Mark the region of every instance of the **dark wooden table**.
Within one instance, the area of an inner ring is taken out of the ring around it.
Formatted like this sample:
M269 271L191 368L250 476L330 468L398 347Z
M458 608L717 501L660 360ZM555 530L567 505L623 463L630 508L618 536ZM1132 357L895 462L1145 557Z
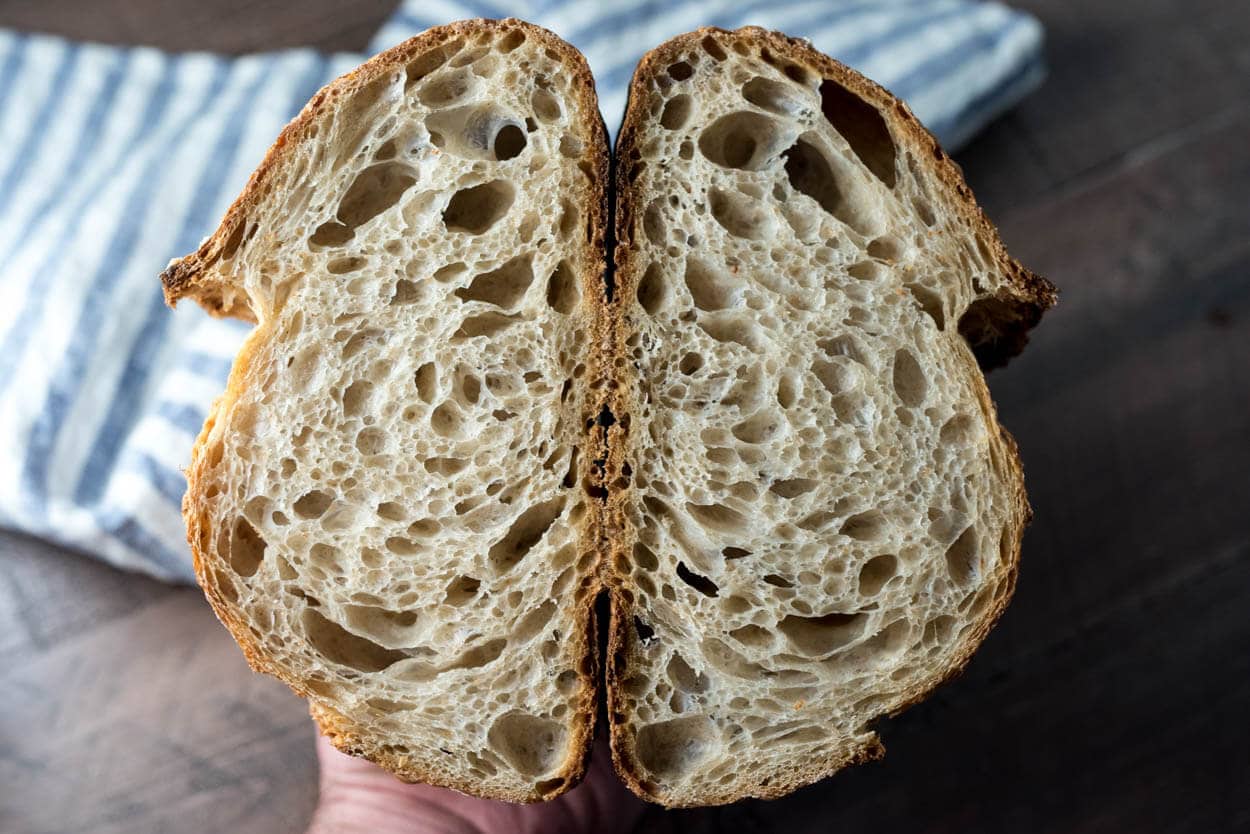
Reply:
M1004 421L1021 443L1036 520L1027 535L1017 598L964 677L882 729L888 757L776 802L676 813L651 812L640 830L986 832L1250 831L1250 5L1240 0L1026 1L1047 26L1050 81L958 156L975 191L1016 255L1060 286L1064 295L1021 358L989 379ZM0 832L299 832L316 800L312 732L301 702L272 681L251 674L196 592L122 574L18 536L0 536ZM231 51L307 44L326 49L360 49L393 4L384 0L347 5L330 0L108 0L0 2L0 24L108 41Z

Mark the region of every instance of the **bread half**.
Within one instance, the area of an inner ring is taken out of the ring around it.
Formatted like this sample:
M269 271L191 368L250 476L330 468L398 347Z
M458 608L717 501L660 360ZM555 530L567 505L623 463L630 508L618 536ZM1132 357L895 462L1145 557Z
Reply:
M914 703L962 668L1007 604L1015 582L1022 532L1030 514L1015 444L997 420L980 368L1007 360L1055 297L1054 288L1010 259L951 161L900 100L805 43L753 27L732 32L707 28L675 38L646 55L635 72L617 148L613 415L607 471L612 614L607 681L613 750L619 772L641 797L685 807L780 795L883 752L873 723Z
M493 798L526 801L556 796L581 778L597 703L593 599L597 587L601 502L590 499L582 481L595 478L597 402L589 384L602 376L607 149L591 76L582 55L548 31L516 21L470 21L437 28L379 55L318 93L282 133L213 237L162 274L169 303L190 296L213 312L257 322L193 451L184 508L199 581L255 669L277 676L310 700L313 716L340 749L378 761L399 776Z

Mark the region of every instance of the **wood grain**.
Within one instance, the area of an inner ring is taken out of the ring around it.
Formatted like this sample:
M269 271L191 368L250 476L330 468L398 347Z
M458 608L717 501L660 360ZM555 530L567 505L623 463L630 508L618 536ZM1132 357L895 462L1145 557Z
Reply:
M1050 79L1040 91L985 132L958 160L1014 254L1059 285L1064 295L1021 358L989 378L1003 420L1022 446L1036 519L1027 536L1016 600L965 675L925 703L881 726L888 757L778 801L680 813L650 812L639 831L698 832L822 831L993 832L1250 831L1250 556L1250 99L1250 5L1240 2L1027 0L1047 27ZM0 537L0 831L300 831L316 794L310 728L301 703L277 684L251 674L196 593L121 574L19 537ZM39 4L0 1L0 23L105 40L234 51L306 44L329 49L360 49L392 2L343 5L325 0L195 2L57 0Z
M277 681L250 672L229 635L216 622L197 589L168 587L143 577L131 576L11 534L0 539L0 607L20 636L6 640L0 662L0 831L17 832L278 832L303 830L316 799L314 733L303 702Z

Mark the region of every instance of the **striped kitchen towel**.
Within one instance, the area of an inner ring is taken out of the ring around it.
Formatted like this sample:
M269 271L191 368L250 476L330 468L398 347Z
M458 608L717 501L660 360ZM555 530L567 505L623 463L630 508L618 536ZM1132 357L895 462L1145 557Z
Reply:
M359 62L362 57L295 50L234 58L74 43L58 38L0 30L0 525L46 538L124 567L176 581L192 578L179 509L185 463L211 400L221 391L246 325L210 319L191 304L174 311L164 308L157 275L171 257L188 252L211 230L281 127L322 84ZM506 0L409 0L373 41L379 51L431 25L465 17L524 16L556 31L586 52L596 76L608 126L619 122L630 71L645 47L706 22L727 27L756 24L800 35L891 88L950 146L957 145L1039 82L1041 32L1034 19L995 4L953 0L823 0L816 2L605 0L591 4L554 0L528 7Z

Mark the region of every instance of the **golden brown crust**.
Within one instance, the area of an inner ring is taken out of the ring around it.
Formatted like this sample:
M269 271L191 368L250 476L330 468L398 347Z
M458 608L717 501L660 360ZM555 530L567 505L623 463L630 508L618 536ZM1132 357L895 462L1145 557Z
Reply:
M978 206L959 169L903 102L870 80L813 48L810 43L754 26L734 31L707 26L664 42L642 57L631 82L625 116L614 150L615 234L614 268L618 306L632 292L633 220L636 209L634 192L641 126L650 119L645 94L649 81L705 37L724 36L770 52L775 57L811 68L823 78L833 80L885 113L894 131L918 157L928 159L970 232L983 242L1008 284L1005 291L983 303L981 318L963 334L983 369L1004 363L1024 346L1028 331L1057 300L1057 291L1049 282L1022 266L1007 253L994 227ZM612 558L623 565L605 580L614 588L608 652L605 673L613 757L622 779L642 798L674 807L728 803L747 797L775 798L824 778L849 765L880 757L885 752L875 734L862 748L830 750L826 761L765 785L735 786L720 793L690 797L674 796L648 781L634 751L620 686L632 652L631 635L632 601L627 587L624 545L633 536L625 515L626 496L621 490L609 498L608 520L618 543ZM1023 469L1014 440L999 424L985 382L970 356L969 363L975 389L998 435L990 440L1013 488L1013 507L1005 574L996 594L950 661L931 679L905 695L888 714L896 714L926 698L936 687L960 674L1009 603L1016 582L1023 531L1031 515L1023 484ZM625 342L630 333L619 323L613 340L616 369L613 408L627 426L633 382ZM629 438L622 434L609 455L609 481L621 478Z
M377 56L321 89L283 130L215 231L196 251L171 263L161 275L167 304L190 296L215 315L257 320L242 290L224 284L212 267L243 238L246 220L263 198L275 175L309 136L309 130L333 104L429 50L459 36L520 30L562 59L575 82L579 103L590 118L581 126L591 162L585 238L587 271L582 277L585 298L603 298L606 279L607 180L609 167L605 126L599 113L593 78L582 54L548 30L519 20L466 20L431 29ZM294 677L270 661L256 636L237 615L214 577L209 551L211 536L208 497L213 487L210 471L220 450L210 437L217 417L230 413L234 403L255 381L249 368L268 341L268 323L262 322L238 353L225 391L213 406L194 447L183 508L197 579L220 622L230 631L253 669L280 678L310 703L310 711L322 732L342 751L374 761L406 781L427 783L490 799L529 802L551 799L573 787L583 776L593 739L598 687L597 646L594 637L594 599L600 587L591 575L579 590L577 619L586 627L571 637L570 656L580 659L580 703L565 762L553 777L527 792L485 792L481 786L422 765L388 747L383 740L359 732L352 722L319 697L307 682ZM600 505L593 505L582 530L582 552L599 553ZM602 304L595 304L591 316L591 339L602 340L605 320ZM593 378L604 373L599 366L588 369ZM583 476L590 480L589 462L583 462ZM591 350L592 362L603 352Z

